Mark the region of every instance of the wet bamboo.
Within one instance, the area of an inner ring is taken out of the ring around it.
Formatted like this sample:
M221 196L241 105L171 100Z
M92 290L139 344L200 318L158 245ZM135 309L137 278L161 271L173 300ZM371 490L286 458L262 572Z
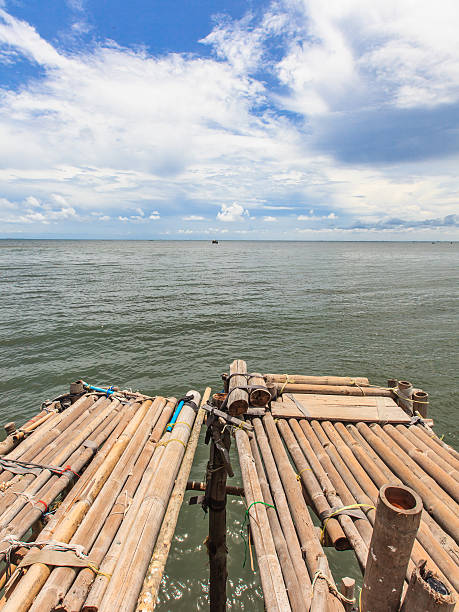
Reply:
M450 509L431 491L430 484L426 484L413 473L412 469L391 450L380 437L375 434L370 428L362 423L358 423L357 428L370 445L374 448L384 461L398 476L404 483L417 491L423 501L425 509L434 517L443 529L453 537L456 541L459 540L459 519L451 513Z
M159 467L168 442L171 437L171 432L165 432L160 441L155 445L153 455L142 477L141 481L136 490L133 498L118 530L115 537L110 544L108 549L100 565L100 573L95 579L86 598L83 608L83 612L97 612L108 586L109 580L120 558L122 548L132 529L136 521L138 511L145 497L150 489L150 485L153 477Z
M434 535L429 528L429 515L423 510L421 524L417 534L417 538L419 543L415 542L413 549L413 558L420 559L427 553L431 569L440 569L442 573L453 581L453 585L458 589L459 583L459 575L457 580L455 580L456 569L454 561L450 557L439 542L439 538L444 539L445 534L440 534ZM389 482L395 485L402 485L402 482L395 475L390 474L388 479L379 468L380 463L375 461L371 456L366 454L364 449L360 447L356 440L350 436L348 430L341 424L335 424L337 430L349 445L361 465L366 471L372 479L376 487L381 487ZM410 566L408 577L409 580L411 573L412 567Z
M411 433L421 440L432 449L453 467L459 470L459 456L456 451L442 440L432 431L420 425L417 425L410 428Z
M293 384L306 384L321 385L342 386L340 385L349 386L355 385L364 386L369 386L369 382L368 378L362 377L350 377L328 376L287 375L286 374L264 374L267 383L282 383L289 382Z
M396 394L397 402L407 413L412 414L413 412L413 403L411 398L413 391L413 387L410 381L398 381Z
M439 486L445 491L457 502L459 502L459 483L442 469L439 465L425 454L418 448L402 433L392 425L388 424L383 427L384 431L403 449L408 456L412 459L430 476L434 479Z
M152 557L149 564L137 605L137 611L142 612L150 612L155 608L161 581L177 523L180 510L182 506L188 479L196 450L205 413L201 407L197 414L177 478L167 508L165 518L161 527ZM201 406L207 403L212 389L207 386L201 401Z
M433 574L425 570L425 563L419 563L413 572L401 608L401 612L411 612L415 611L432 612L452 612L455 608L456 598L442 582L440 576ZM436 589L432 588L432 578L437 582ZM440 592L439 586L443 586L444 593Z
M148 407L148 403L143 403L131 421L115 443L104 461L95 474L93 479L88 485L81 496L56 528L54 535L55 539L62 542L68 542L78 527L86 513L101 490L142 419ZM30 566L26 574L20 581L3 608L4 612L26 612L30 607L33 601L50 574L49 566L39 563Z
M414 414L419 413L423 418L427 418L428 414L429 397L427 393L421 390L416 390L413 392L412 399L413 403L412 408Z
M100 612L113 612L113 610L131 610L135 609L136 604L166 509L167 505L186 447L195 417L194 409L186 403L182 409L166 448L159 467L150 484L150 490L140 507L132 530L123 546L121 554L122 560L115 568L100 607ZM198 406L200 399L200 393L191 390L187 395L192 395L194 403Z
M260 419L254 419L252 422L255 429L257 442L262 456L265 467L265 473L268 479L271 492L288 549L296 574L298 582L306 609L310 604L312 594L311 591L311 581L306 567L298 537L291 515L286 495L279 474L275 459L274 459L270 445ZM301 488L297 481L296 490L296 494L301 495Z
M0 504L0 512L2 512L0 519L0 529L3 529L20 510L24 507L27 502L27 497L17 497L13 502L14 496L21 491L29 496L35 495L41 488L53 475L49 469L43 469L37 477L32 475L24 476L21 482L5 495ZM111 402L108 399L109 403L97 415L93 415L93 419L85 428L80 431L73 431L73 436L63 440L60 446L57 446L55 455L47 454L48 460L50 460L58 467L62 467L74 451L76 451L91 434L105 419L113 410L120 406L118 399Z
M158 398L153 402L147 399L148 408L144 418L137 428L116 465L70 541L71 544L83 545L87 552L94 542L100 529L123 487L128 474L130 474L143 448L146 443L159 412L165 404L165 398ZM77 570L71 567L60 567L54 569L31 607L31 612L44 612L52 609L62 600L77 574Z
M364 396L371 397L375 396L392 397L392 392L386 388L374 387L353 386L319 385L306 384L282 383L276 383L276 387L279 394L282 390L282 393L313 394L338 395L349 396Z
M330 513L331 507L326 498L320 486L293 433L285 420L279 420L277 425L295 465L298 473L313 505L313 508L318 517L322 520ZM334 547L338 550L345 550L349 548L349 543L337 518L329 518L326 523L326 528L328 536Z
M263 407L266 406L271 399L271 395L266 386L265 381L261 374L257 373L253 373L249 379L248 377L248 386L258 386L263 388L254 389L250 391L249 395L250 401L250 405Z
M230 415L238 415L243 414L248 411L248 392L238 387L247 387L247 378L244 376L240 376L234 375L229 381L228 398L227 409ZM247 366L245 361L241 360L234 360L230 366L230 375L239 373L242 374L247 374Z
M285 590L285 586L270 527L258 477L253 458L247 433L242 430L236 430L235 435L247 505L251 532L255 546L263 592L265 608L269 612L277 611L282 612L291 610L287 595Z
M289 502L291 512L306 559L306 562L311 578L317 570L317 562L318 556L323 552L307 507L299 489L299 483L294 472L283 445L272 416L268 413L262 420L269 438L271 449L275 458L287 498ZM329 604L334 608L342 610L342 606L330 595L329 600ZM329 569L326 574L333 583L333 577Z
M332 508L341 508L344 504L336 492L327 474L321 465L303 431L298 423L295 419L290 419L289 424L294 433L303 453L308 461L312 471L315 475L323 492ZM368 549L351 517L341 514L337 518L354 550L361 569L364 570L368 553Z
M426 456L433 461L444 471L455 480L459 483L459 470L455 468L438 453L429 446L422 440L412 433L412 427L408 427L401 425L397 425L396 428L400 433Z
M270 527L284 580L292 612L304 612L305 606L305 602L301 594L301 590L294 567L288 549L287 545L278 517L268 483L262 461L255 437L250 440L250 444L261 489L263 500L272 507L267 506L266 510Z
M300 425L317 458L330 480L340 499L344 505L352 505L356 503L355 498L338 472L335 467L329 456L323 447L319 439L316 435L309 422L301 419ZM357 518L354 523L362 538L367 549L371 540L372 528L367 516L368 508L362 508L365 518Z
M416 492L404 486L393 486L388 484L383 486L379 492L376 508L376 516L367 564L363 582L360 608L366 611L377 612L398 611L405 577L412 549L421 518L422 502Z

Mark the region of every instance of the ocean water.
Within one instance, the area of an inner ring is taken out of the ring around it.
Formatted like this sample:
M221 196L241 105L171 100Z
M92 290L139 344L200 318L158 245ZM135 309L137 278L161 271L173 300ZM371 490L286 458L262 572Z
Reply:
M220 374L227 371L233 358L246 359L249 370L276 373L368 376L373 384L385 384L388 378L407 379L430 393L430 412L438 430L452 446L459 447L456 406L458 389L459 243L240 242L148 241L28 241L2 240L0 244L0 422L15 420L19 425L39 410L42 401L66 391L71 381L82 378L94 384L128 387L150 394L182 396L188 389L221 388ZM163 582L160 610L206 610L208 564L204 542L208 523L200 507L184 505ZM258 575L243 565L244 547L240 534L245 508L240 500L231 497L228 504L229 608L236 610L263 610ZM360 576L350 553L329 552L334 574ZM200 444L190 477L201 481L204 477L208 449ZM241 484L238 471L230 484Z

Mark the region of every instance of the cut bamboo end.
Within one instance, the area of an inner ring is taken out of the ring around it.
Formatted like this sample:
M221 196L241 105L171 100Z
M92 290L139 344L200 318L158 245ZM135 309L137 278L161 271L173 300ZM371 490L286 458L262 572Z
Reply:
M412 396L413 406L413 413L419 413L423 418L427 418L428 414L428 409L429 397L427 393L421 390L414 391Z
M426 561L422 560L413 571L410 580L403 603L401 608L401 612L412 612L416 611L431 612L450 611L454 610L456 602L456 598L449 588L445 585L440 576L431 571L426 571Z

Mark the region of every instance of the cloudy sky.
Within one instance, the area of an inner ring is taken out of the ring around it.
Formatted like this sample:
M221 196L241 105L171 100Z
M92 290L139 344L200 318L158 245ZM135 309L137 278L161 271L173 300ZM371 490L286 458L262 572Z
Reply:
M459 240L459 1L451 0L245 0L0 0L0 237L60 237L327 240Z

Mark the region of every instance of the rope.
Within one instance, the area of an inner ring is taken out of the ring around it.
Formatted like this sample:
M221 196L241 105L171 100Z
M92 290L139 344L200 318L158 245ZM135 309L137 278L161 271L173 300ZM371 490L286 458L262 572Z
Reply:
M350 510L363 507L367 507L370 509L376 509L374 505L368 504L359 504L355 504L347 505L342 507L331 513L328 517L324 519L321 532L320 539L320 543L324 546L324 540L326 525L329 519L337 515L346 510Z
M181 424L187 426L191 433L192 428L191 427L187 422L181 421L177 421L171 425L173 426Z
M11 486L14 484L14 481L12 480L8 481L4 481L0 482L0 492L3 493Z
M351 379L349 383L350 386L354 386L358 387L361 392L364 397L365 395L365 393L363 389L357 382L355 379Z
M294 384L294 378L291 379L293 380L289 380L289 375L287 374L285 374L286 379L284 383L279 392L279 395L282 395L283 391L284 391L285 387L288 383Z
M429 405L429 401L414 400L403 395L398 392L397 388L394 387L389 389L398 397L403 400L411 403L415 403L420 404Z
M298 481L301 481L301 476L302 472L306 471L307 470L312 471L312 469L308 467L305 467L296 474L296 477Z
M159 442L156 444L156 448L163 446L165 447L171 442L179 442L186 450L186 444L181 440L176 438L172 438L167 441L163 441Z
M331 593L338 598L341 602L345 603L352 604L356 603L355 597L351 599L347 598L338 591L335 586L331 581L328 576L325 575L321 570L317 570L314 575L311 588L313 592L315 584L318 579L325 580Z
M248 543L245 537L244 533L244 529L247 523L247 518L250 517L249 510L250 512L251 507L257 504L261 504L267 507L271 508L276 509L275 506L270 504L263 501L253 501L248 507L245 513L244 519L241 530L241 536L243 539L245 546L244 555L244 559L242 567L245 567L247 556ZM250 528L250 522L247 527Z

